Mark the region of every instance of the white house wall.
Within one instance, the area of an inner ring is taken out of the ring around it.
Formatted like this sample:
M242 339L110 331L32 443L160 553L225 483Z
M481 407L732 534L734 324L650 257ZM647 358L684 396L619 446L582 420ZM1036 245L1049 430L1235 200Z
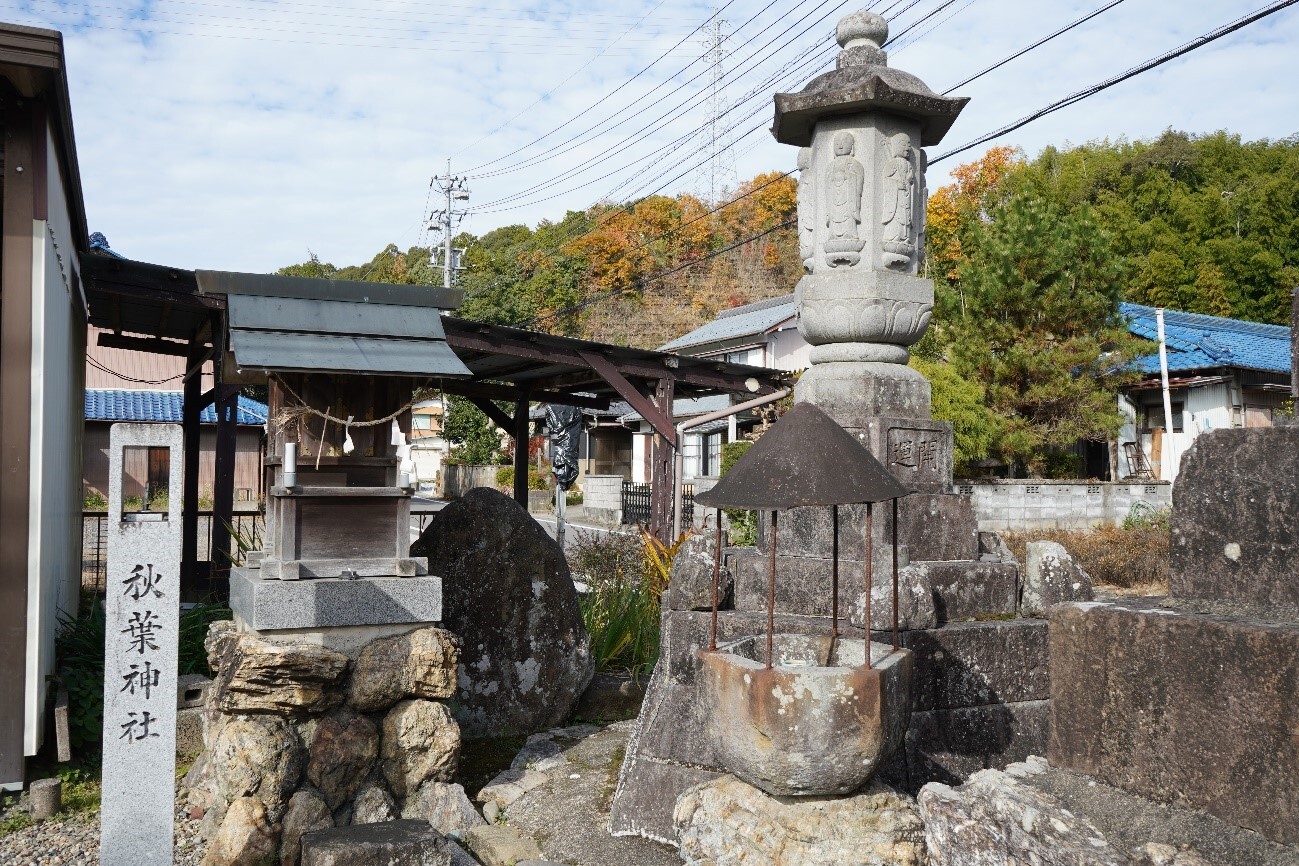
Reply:
M1182 431L1163 435L1163 463L1169 463L1170 443L1172 461L1167 470L1158 472L1161 480L1171 481L1176 479L1181 459L1189 449L1197 436L1215 429L1231 428L1234 416L1232 394L1232 386L1225 382L1184 389L1173 389L1171 402L1184 402ZM1161 470L1152 459L1152 437L1150 433L1137 434L1140 423L1140 403L1136 406L1120 396L1118 404L1125 421L1119 435L1119 442L1139 441L1148 461L1155 470ZM1124 454L1119 452L1119 477L1125 477L1133 472ZM1158 398L1158 392L1145 392Z
M60 615L76 615L79 589L81 544L81 441L86 323L82 298L74 270L75 250L56 143L47 131L48 220L33 220L31 404L30 415L30 513L28 555L28 600L24 743L26 755L34 755L41 747L47 692L47 676L54 672L54 641Z
M795 325L791 323L783 329L768 335L768 358L767 365L779 370L792 371L807 369L810 365L810 346L799 333Z

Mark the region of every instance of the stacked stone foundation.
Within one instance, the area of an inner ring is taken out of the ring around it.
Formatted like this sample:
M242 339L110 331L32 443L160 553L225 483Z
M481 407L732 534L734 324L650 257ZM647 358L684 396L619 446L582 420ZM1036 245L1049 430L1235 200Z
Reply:
M233 623L217 623L208 636L209 663L217 675L204 705L204 749L183 783L191 807L205 810L203 832L209 843L203 866L269 861L291 866L297 863L303 832L422 816L454 778L460 756L460 730L445 701L455 693L459 640L440 628L411 626L406 633L367 642L347 654L290 635L271 640L235 629Z

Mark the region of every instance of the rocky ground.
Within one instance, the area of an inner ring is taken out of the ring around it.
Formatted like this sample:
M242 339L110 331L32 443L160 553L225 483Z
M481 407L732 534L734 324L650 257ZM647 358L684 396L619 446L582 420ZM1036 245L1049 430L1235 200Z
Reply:
M840 862L963 866L1014 853L1042 863L1138 866L1299 866L1299 852L1202 814L1154 804L1073 773L1050 768L1038 757L1000 772L987 770L966 786L921 794L920 813L930 825L928 858L923 837L906 828L883 827L854 841L854 853ZM504 866L522 861L591 866L678 866L683 856L676 849L636 837L613 838L607 834L610 803L632 722L604 726L576 725L531 736L510 765L477 793L477 813L460 796L471 826L447 834L458 842L455 866ZM724 837L727 826L748 838L779 842L780 862L806 864L827 862L812 842L844 835L845 828L862 837L860 822L824 812L827 804L793 803L812 810L805 816L783 815L791 803L767 799L727 776L704 793L717 800L727 783L762 802L731 798L710 813L706 803L695 804L703 820L693 822L688 862L742 864L769 862L771 845L748 845L745 852L734 851ZM98 817L92 812L75 813L23 828L26 802L9 799L0 810L0 863L6 866L98 864ZM177 807L176 865L199 866L205 850L199 832L202 816L183 804ZM903 798L892 823L917 817L912 799ZM807 832L817 819L840 827L834 833ZM949 835L945 852L934 850ZM1021 833L1040 823L1042 832ZM995 857L979 860L978 851Z
M100 825L97 813L64 813L52 819L0 836L0 864L7 866L95 866L99 863L99 841ZM178 866L199 866L203 853L203 843L199 835L200 821L190 818L185 807L177 810L174 863ZM26 802L10 800L0 810L0 827L4 827L6 822L17 823L26 812Z

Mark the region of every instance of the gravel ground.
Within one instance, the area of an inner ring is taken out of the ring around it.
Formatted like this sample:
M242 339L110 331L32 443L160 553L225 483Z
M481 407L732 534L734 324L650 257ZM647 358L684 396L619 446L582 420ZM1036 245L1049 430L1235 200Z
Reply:
M97 866L100 826L98 813L65 814L0 838L0 865L13 866ZM203 855L203 843L199 835L200 821L189 818L184 809L178 808L175 826L176 830L174 863L178 866L198 866ZM0 812L0 823L16 811L26 811L26 805L10 801Z

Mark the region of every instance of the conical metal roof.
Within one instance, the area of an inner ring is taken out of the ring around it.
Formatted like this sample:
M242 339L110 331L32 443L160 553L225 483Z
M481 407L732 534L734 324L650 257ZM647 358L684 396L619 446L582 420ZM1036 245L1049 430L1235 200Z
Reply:
M781 510L802 506L823 506L885 501L905 496L913 492L899 483L869 451L820 409L809 403L799 403L768 430L712 489L695 497L695 502L706 507L724 507L760 510Z

